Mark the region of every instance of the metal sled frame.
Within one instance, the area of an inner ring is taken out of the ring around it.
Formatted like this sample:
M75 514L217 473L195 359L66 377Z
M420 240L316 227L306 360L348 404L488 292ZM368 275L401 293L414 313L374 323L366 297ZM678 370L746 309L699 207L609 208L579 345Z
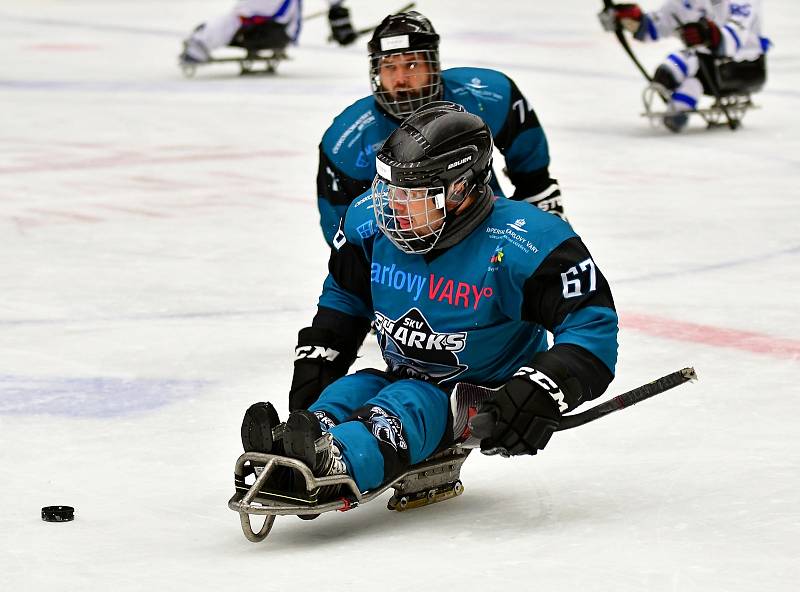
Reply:
M280 515L311 516L332 511L346 511L372 500L393 487L395 492L388 505L389 509L402 510L413 507L414 494L421 494L417 499L424 505L459 495L464 491L459 478L461 467L472 449L457 446L448 449L411 468L393 481L374 490L362 494L351 477L344 475L315 477L309 467L300 461L282 456L252 452L242 454L236 461L235 470L236 491L227 504L229 508L239 513L242 530L246 538L253 542L263 541L270 533L276 517ZM305 480L307 492L315 492L321 487L337 485L343 488L337 499L319 503L312 501L293 500L287 501L273 499L260 492L268 478L278 467L288 467ZM252 466L264 466L252 485L242 485L246 476L252 472ZM265 516L264 522L258 530L254 530L249 515ZM445 493L438 493L438 488L448 486Z
M728 126L728 122L725 114L726 110L735 125L732 127L738 127L746 113L749 109L758 108L752 101L750 93L724 95L715 100L710 107L687 111L686 113L699 115L706 123L708 128ZM645 111L641 115L649 118L651 125L659 128L665 115L669 114L665 111L658 111L653 108L654 104L657 100L665 105L669 101L670 93L666 88L657 83L651 83L643 89L642 98Z
M194 76L198 67L221 63L238 63L240 67L240 75L273 74L276 72L277 65L282 61L289 59L287 54L284 49L276 49L252 50L247 51L246 56L237 57L213 58L207 62L196 64L181 64L181 68L185 77L190 78ZM264 64L264 69L258 69L254 66L263 62Z

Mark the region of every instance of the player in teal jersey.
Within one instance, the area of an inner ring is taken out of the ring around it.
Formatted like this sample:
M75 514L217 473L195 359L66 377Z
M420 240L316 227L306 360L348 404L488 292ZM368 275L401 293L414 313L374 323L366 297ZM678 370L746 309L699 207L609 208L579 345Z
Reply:
M375 155L385 140L411 112L430 101L445 100L457 103L486 122L494 137L495 144L505 159L505 170L514 188L511 199L528 201L543 210L563 216L560 186L549 174L550 157L547 139L533 106L509 77L496 70L464 67L441 70L439 56L439 36L428 19L417 11L389 15L376 29L368 45L372 94L358 100L336 116L320 142L317 191L321 228L326 241L330 244L341 218L353 200L369 188L375 175ZM494 178L492 184L495 195L503 195Z
M299 332L288 417L281 441L271 440L278 418L270 404L256 403L245 415L242 434L246 449L287 455L306 462L317 476L348 473L363 492L375 488L451 444L449 393L460 380L499 390L489 405L496 421L490 437L481 441L482 451L512 455L533 454L542 449L558 426L563 413L601 395L612 380L617 356L617 317L608 283L580 238L566 222L525 202L494 198L490 185L493 140L487 123L454 103L432 102L418 109L391 135L377 155L377 172L370 191L352 203L334 239L329 269L313 324ZM387 367L346 374L371 323L374 327ZM548 347L547 332L553 335L553 345Z

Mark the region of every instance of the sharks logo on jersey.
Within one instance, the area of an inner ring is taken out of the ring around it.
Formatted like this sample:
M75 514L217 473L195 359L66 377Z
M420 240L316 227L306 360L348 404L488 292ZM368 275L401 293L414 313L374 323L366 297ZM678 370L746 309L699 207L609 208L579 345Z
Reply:
M375 327L384 359L391 370L401 372L407 376L427 380L441 381L452 378L466 370L468 366L460 363L457 353L465 349L467 332L447 333L436 332L418 308L412 308L397 319L391 319L379 312L375 312Z

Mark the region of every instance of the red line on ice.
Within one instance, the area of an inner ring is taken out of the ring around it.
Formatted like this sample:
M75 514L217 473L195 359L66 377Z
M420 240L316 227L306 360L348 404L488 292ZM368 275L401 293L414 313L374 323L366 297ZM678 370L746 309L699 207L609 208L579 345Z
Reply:
M145 208L136 208L112 205L108 204L95 204L96 207L108 210L134 214L152 218L167 218L169 215L162 213L144 209Z
M75 212L69 212L40 208L28 208L27 211L39 214L49 218L60 218L78 221L81 222L93 223L102 222L104 218Z
M620 323L623 328L635 330L658 337L739 350L753 353L764 354L779 358L800 359L800 341L763 334L672 320L668 318L641 314L631 313L620 315Z
M93 51L102 49L102 46L94 44L66 43L48 43L50 44L43 43L39 44L26 46L25 49L51 51Z

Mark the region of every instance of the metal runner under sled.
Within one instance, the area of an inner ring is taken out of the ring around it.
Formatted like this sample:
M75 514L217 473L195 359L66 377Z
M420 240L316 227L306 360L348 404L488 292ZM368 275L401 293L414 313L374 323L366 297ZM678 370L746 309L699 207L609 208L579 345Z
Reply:
M759 108L752 101L750 92L743 92L724 95L714 99L713 103L709 107L685 111L689 115L695 114L701 117L706 123L708 128L728 126L733 129L738 128L748 109ZM654 127L658 127L662 125L664 117L673 114L657 108L668 103L671 93L663 86L654 82L646 86L642 94L642 99L645 111L641 115L648 118ZM732 120L729 124L728 117Z
M458 496L464 491L460 478L460 470L471 449L456 446L433 456L429 459L412 467L406 472L391 482L369 492L361 493L352 478L346 475L315 477L309 468L302 462L288 457L252 452L242 454L236 462L235 473L235 492L227 504L229 508L239 513L242 530L246 538L253 542L260 542L268 536L277 515L294 515L312 517L325 512L350 510L379 496L391 487L395 490L387 505L390 510L401 511L431 504ZM299 475L305 482L305 491L295 492L264 489L268 477L279 467L293 469L296 481ZM342 489L335 499L319 501L318 495L320 488L334 485ZM250 515L264 516L264 522L258 530L254 529L251 520ZM254 466L263 466L262 470L251 484L246 483L247 477L255 474Z
M315 477L309 467L298 460L282 456L252 452L242 454L236 462L234 479L236 491L228 503L229 508L239 513L242 530L246 538L254 543L264 540L270 531L277 515L290 515L312 518L319 514L331 511L346 511L372 500L393 487L394 492L387 505L389 510L402 511L432 504L459 496L464 491L460 477L460 470L470 451L481 443L470 434L468 422L483 402L491 398L496 392L492 389L466 383L458 383L450 394L450 403L452 418L452 446L411 467L406 472L375 490L361 493L352 478L347 475ZM280 467L294 470L294 483L304 482L305 487L292 487L293 491L264 487L268 479ZM334 500L320 499L321 487L340 486L340 491ZM260 530L254 530L250 521L250 515L266 516ZM254 474L256 479L251 483L246 482Z
M240 75L269 74L274 74L279 63L285 60L289 59L285 51L281 50L254 50L248 51L246 55L241 57L236 57L214 58L207 62L196 64L181 64L181 68L184 74L188 79L195 75L197 68L211 64L226 63L238 63L240 67ZM263 64L262 68L257 67Z

